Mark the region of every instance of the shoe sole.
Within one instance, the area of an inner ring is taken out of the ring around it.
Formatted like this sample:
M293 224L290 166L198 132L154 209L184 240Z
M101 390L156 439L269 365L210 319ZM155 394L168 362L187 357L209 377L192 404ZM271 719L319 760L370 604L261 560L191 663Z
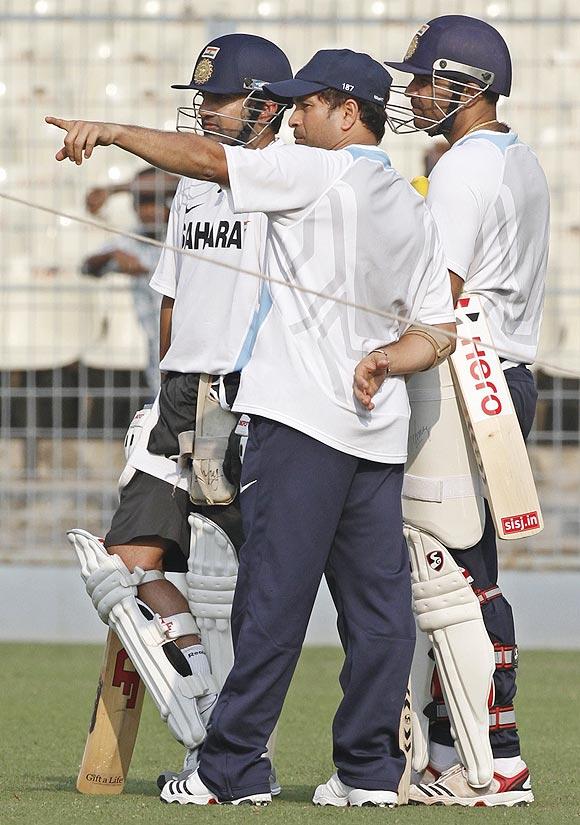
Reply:
M456 805L464 807L527 807L534 801L534 797L531 792L523 797L519 793L514 799L506 799L502 793L502 798L492 797L486 800L479 798L441 798L417 801L410 799L408 804L412 806L452 806Z
M232 805L237 806L248 805L258 807L265 807L269 805L272 800L257 800L245 799L220 802L214 798L210 798L206 801L195 801L190 798L180 797L176 797L170 800L161 798L161 802L168 804L174 804L176 803L181 805L192 804L200 806L215 805Z
M201 806L211 805L216 804L220 804L217 799L211 797L204 801L196 801L189 797L177 797L177 796L169 800L160 797L161 802L168 804L174 804L176 803L181 805L190 804Z
M242 798L235 800L228 800L221 802L212 795L200 796L196 799L193 795L173 792L172 799L165 799L162 794L160 797L161 801L167 804L171 804L176 803L181 805L192 804L202 806L217 804L238 806L243 805L249 805L259 807L267 806L271 801L271 794L255 795L253 798L249 797Z
M320 807L332 806L333 807L369 807L392 808L396 807L395 803L364 801L366 802L354 803L354 804L347 800L343 801L318 801L313 799L313 805Z

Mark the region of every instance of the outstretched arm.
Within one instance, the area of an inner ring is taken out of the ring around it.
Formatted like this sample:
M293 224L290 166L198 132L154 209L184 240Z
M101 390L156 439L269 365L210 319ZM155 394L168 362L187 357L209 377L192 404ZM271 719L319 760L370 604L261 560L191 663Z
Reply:
M229 182L226 156L222 145L207 138L189 133L174 133L134 126L109 123L64 119L48 116L45 121L62 129L67 133L64 139L64 145L55 156L58 161L68 159L80 166L84 159L90 158L95 147L114 145L141 158L150 164L166 171L195 179L206 180L226 186Z

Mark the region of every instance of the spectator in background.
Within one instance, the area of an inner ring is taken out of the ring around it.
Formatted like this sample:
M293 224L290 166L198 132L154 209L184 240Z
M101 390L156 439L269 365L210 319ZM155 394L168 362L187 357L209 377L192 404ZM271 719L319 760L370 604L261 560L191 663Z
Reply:
M157 392L159 385L159 318L161 295L149 287L149 280L156 267L160 254L160 248L130 238L116 236L113 241L86 258L82 265L82 273L98 278L110 272L117 272L132 276L131 285L137 318L147 337L148 353L148 363L146 371L147 384L153 396ZM178 179L151 167L145 167L129 182L94 188L87 193L85 203L87 210L92 214L98 214L111 195L123 192L132 194L133 208L137 218L137 223L132 232L161 241L165 239L169 210Z

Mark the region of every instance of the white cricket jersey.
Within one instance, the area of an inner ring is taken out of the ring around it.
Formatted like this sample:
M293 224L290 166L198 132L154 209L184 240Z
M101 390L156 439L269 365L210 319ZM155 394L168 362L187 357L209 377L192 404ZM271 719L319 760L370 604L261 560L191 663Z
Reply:
M260 271L267 220L263 214L233 214L229 202L229 197L217 184L181 178L171 208L167 232L167 244L205 257L201 259L164 248L150 283L155 290L174 299L170 346L160 365L161 370L188 373L226 374L239 369L238 363L245 358L245 346L251 337L252 325L260 319L260 280L237 271L244 268L255 273ZM143 471L173 485L188 489L189 481L187 474L180 474L176 461L147 451L149 433L159 417L159 394L146 420L144 430L127 463L128 467ZM219 266L220 262L226 262L232 269Z
M258 210L269 216L264 268L269 277L324 293L324 297L303 293L272 282L263 286L262 307L270 296L272 306L256 326L254 348L244 369L234 409L261 415L285 423L340 451L383 463L403 463L406 457L409 408L404 377L390 377L375 398L376 408L370 413L355 401L352 386L355 367L362 357L379 345L396 341L409 324L371 314L360 308L341 306L334 298L436 324L454 321L448 276L440 242L430 212L412 187L391 167L387 155L376 146L351 146L337 152L295 145L279 145L269 153L226 146L232 205L236 213Z
M259 312L260 280L237 271L243 269L259 273L267 220L262 214L233 214L226 193L217 184L182 178L175 194L168 223L167 243L194 254L183 254L164 249L150 284L155 290L174 299L171 330L171 344L160 364L160 370L188 373L226 374L236 370L253 317ZM219 266L223 262L234 269ZM200 260L193 255L203 256L205 260Z
M437 224L445 251L448 268L465 281L465 291L478 293L481 297L493 340L501 356L513 363L532 363L536 355L542 315L549 240L549 193L545 175L534 152L512 132L502 133L481 130L462 138L443 155L431 173L427 200Z

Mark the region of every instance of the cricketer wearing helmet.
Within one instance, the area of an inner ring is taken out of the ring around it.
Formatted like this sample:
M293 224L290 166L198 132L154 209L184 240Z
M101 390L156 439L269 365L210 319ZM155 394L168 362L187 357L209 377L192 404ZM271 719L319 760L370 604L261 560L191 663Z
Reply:
M335 806L394 805L405 759L399 745L399 726L414 644L408 557L402 534L401 489L406 452L409 409L403 375L434 366L453 348L445 332L454 332L452 298L443 253L431 215L423 200L393 168L380 146L386 119L384 107L391 80L389 73L368 55L345 50L321 50L291 80L266 86L266 93L296 100L290 123L298 145L280 145L271 151L249 152L192 135L164 134L138 127L48 119L68 132L56 159L83 162L96 145L116 145L170 170L217 182L227 190L236 215L257 209L267 214L268 230L264 256L264 311L255 327L235 406L252 414L240 488L245 537L232 613L236 657L213 714L197 772L184 780L167 782L161 799L184 804L269 803L268 766L262 757L294 671L322 574L327 573L340 618L346 657L340 680L344 695L333 722L333 756L338 772L315 790L314 803ZM387 344L389 377L370 413L353 396L353 372L361 354ZM427 335L409 326L408 317L433 325Z
M238 419L229 410L237 389L247 334L261 311L259 281L239 275L239 269L259 270L266 229L265 215L234 214L225 194L217 183L181 178L175 195L168 222L167 243L150 283L163 296L160 319L162 384L151 409L137 412L126 439L127 463L120 480L120 502L103 546L85 531L74 530L68 534L79 556L86 585L101 618L115 629L176 738L188 748L185 767L192 768L218 693L234 660L229 622L242 534L236 479L225 477L222 465L228 438ZM274 43L254 35L230 34L215 39L200 52L190 82L174 88L195 90L194 110L179 109L178 130L185 124L214 142L269 152L286 107L262 94L263 83L292 77L287 57ZM165 571L187 572L187 600L164 575ZM203 255L204 261L175 251L175 247Z
M542 310L548 249L549 197L545 176L533 151L497 116L498 97L511 94L512 68L508 47L499 33L484 21L461 15L446 15L427 22L417 31L402 62L386 62L391 68L414 75L406 87L400 88L404 100L389 105L389 122L395 133L422 131L431 136L443 135L450 147L430 173L427 200L443 241L455 303L463 291L479 295L498 352L524 438L528 435L533 421L537 393L528 366L536 356ZM521 758L513 701L516 691L517 652L511 608L497 584L498 564L495 531L486 502L480 527L471 543L462 541L467 521L450 519L431 528L432 534L450 549L442 550L447 563L467 576L481 606L482 617L493 648L486 648L472 610L463 631L447 637L447 647L434 646L438 677L433 679L433 702L430 706L430 764L417 785L411 788L411 800L425 804L496 805L524 804L533 800L527 766ZM440 453L437 470L444 476L448 451ZM488 712L488 659L494 683ZM451 731L464 765L457 764ZM456 425L457 440L462 440L461 425ZM455 664L459 668L455 677L449 678ZM414 515L423 515L416 501ZM446 633L442 612L440 629ZM473 525L478 526L475 504Z

